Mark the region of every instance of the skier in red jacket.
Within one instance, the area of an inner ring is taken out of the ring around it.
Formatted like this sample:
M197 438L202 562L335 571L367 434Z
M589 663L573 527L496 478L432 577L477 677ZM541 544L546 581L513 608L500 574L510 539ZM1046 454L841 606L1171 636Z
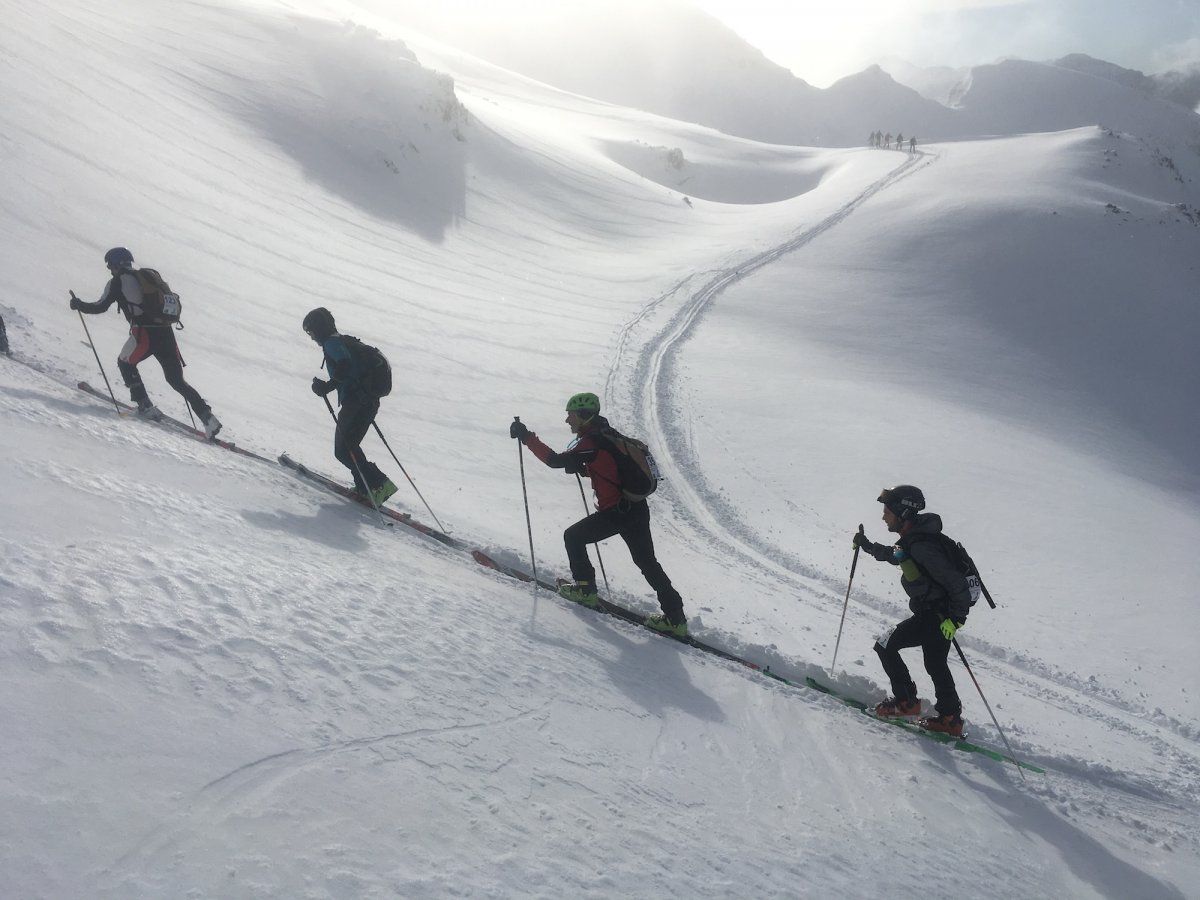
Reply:
M649 506L645 498L631 499L624 490L616 456L620 452L606 434L612 428L600 413L600 400L594 393L580 393L571 397L566 404L566 422L577 438L563 453L556 453L518 420L510 425L510 436L520 441L548 466L590 478L596 498L596 511L566 529L564 540L575 583L563 585L558 592L568 599L596 609L600 604L593 567L587 553L587 545L619 534L628 546L633 560L656 593L663 614L647 617L646 626L682 639L688 634L682 599L655 556L650 526Z

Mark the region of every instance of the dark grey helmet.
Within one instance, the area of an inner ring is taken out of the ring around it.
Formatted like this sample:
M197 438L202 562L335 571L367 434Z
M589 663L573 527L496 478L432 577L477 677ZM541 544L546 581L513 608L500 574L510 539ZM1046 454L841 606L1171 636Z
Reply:
M914 519L918 513L925 508L926 502L922 490L912 485L898 485L893 488L885 488L878 497L878 502L882 503L895 515L902 520Z
M316 341L322 341L337 331L334 320L331 314L325 307L319 307L310 311L303 320L303 330Z
M126 247L114 247L106 252L104 259L106 266L113 268L127 268L131 267L134 261L132 253Z

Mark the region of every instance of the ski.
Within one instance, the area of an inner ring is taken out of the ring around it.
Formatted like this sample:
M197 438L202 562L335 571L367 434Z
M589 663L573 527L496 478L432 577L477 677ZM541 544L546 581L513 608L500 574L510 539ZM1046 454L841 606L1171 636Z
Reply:
M876 720L951 747L959 751L978 754L999 762L1009 762L1023 769L1045 775L1045 769L1029 763L1015 759L994 749L968 741L966 733L961 739L945 734L924 729L912 721L899 718L888 718L876 716L869 705L862 701L842 694L810 677L806 677L805 682L808 687L830 696Z
M536 583L566 603L619 619L662 637L667 638L756 671L765 672L764 668L758 664L721 649L691 636L681 638L645 627L646 616L601 597L597 608L586 607L562 597L558 592L558 586L570 580L558 579L556 584L539 578ZM525 583L533 583L534 577L527 572L498 562L481 550L473 549L469 552L480 565Z
M303 465L285 453L278 457L279 463L293 471L299 476L344 498L372 510L376 509L371 500L348 487ZM469 550L466 544L444 533L413 518L409 515L381 505L378 510L384 517L404 525L440 543L456 549Z
M681 637L646 627L647 616L614 603L606 598L600 596L598 608L584 607L619 619L647 630L654 634L695 648L728 661L733 662L756 671L762 671L762 667L758 664L700 640L690 635ZM558 579L558 587L571 581L563 579ZM562 597L565 602L578 606L582 605ZM555 594L560 596L554 587Z
M144 421L155 422L182 432L198 440L262 462L271 462L267 458L227 440L217 437L209 438L202 429L198 429L187 423L164 414L157 419L144 419ZM82 381L76 385L80 390L107 403L114 403L114 398L92 386L88 382ZM137 411L135 406L116 399L117 407L125 414L136 415Z
M474 560L481 565L497 572L525 583L533 583L535 579L532 575L514 567L498 562L480 549L472 549L470 553ZM557 592L554 585L542 579L537 579L537 584L541 587L552 592Z

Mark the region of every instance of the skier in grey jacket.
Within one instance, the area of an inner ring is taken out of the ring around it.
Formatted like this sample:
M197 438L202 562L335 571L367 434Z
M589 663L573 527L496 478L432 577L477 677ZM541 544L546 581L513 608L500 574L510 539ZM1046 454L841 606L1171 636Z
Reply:
M901 485L882 491L878 499L884 506L883 520L890 531L900 536L895 545L874 544L861 533L855 533L854 544L879 561L891 563L901 568L901 584L908 597L912 616L895 626L889 634L877 641L874 648L889 678L893 696L875 706L875 713L883 717L912 717L920 714L921 706L916 686L898 651L917 646L922 648L925 667L933 682L936 695L936 715L920 719L920 727L961 737L962 733L961 705L948 664L948 654L956 631L965 625L972 598L967 580L949 555L941 539L942 521L938 514L924 513L925 497L918 487Z
M130 251L122 246L108 250L104 259L111 276L99 301L89 303L71 295L70 308L89 315L105 313L115 302L130 324L129 337L118 359L118 368L140 415L153 419L161 418L161 413L150 400L138 369L140 363L152 355L158 361L168 384L182 396L203 424L206 435L212 439L223 427L206 401L183 377L184 362L170 324L163 321L148 310L141 285L133 266L134 259Z

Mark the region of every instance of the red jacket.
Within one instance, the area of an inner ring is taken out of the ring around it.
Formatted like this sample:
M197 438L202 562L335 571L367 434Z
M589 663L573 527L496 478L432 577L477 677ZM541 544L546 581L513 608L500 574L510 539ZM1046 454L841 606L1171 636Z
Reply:
M523 442L540 461L553 468L570 468L591 479L595 499L596 509L601 511L616 507L623 499L616 462L610 450L601 447L591 433L607 424L598 416L588 424L574 442L563 453L557 453L545 444L531 431Z

